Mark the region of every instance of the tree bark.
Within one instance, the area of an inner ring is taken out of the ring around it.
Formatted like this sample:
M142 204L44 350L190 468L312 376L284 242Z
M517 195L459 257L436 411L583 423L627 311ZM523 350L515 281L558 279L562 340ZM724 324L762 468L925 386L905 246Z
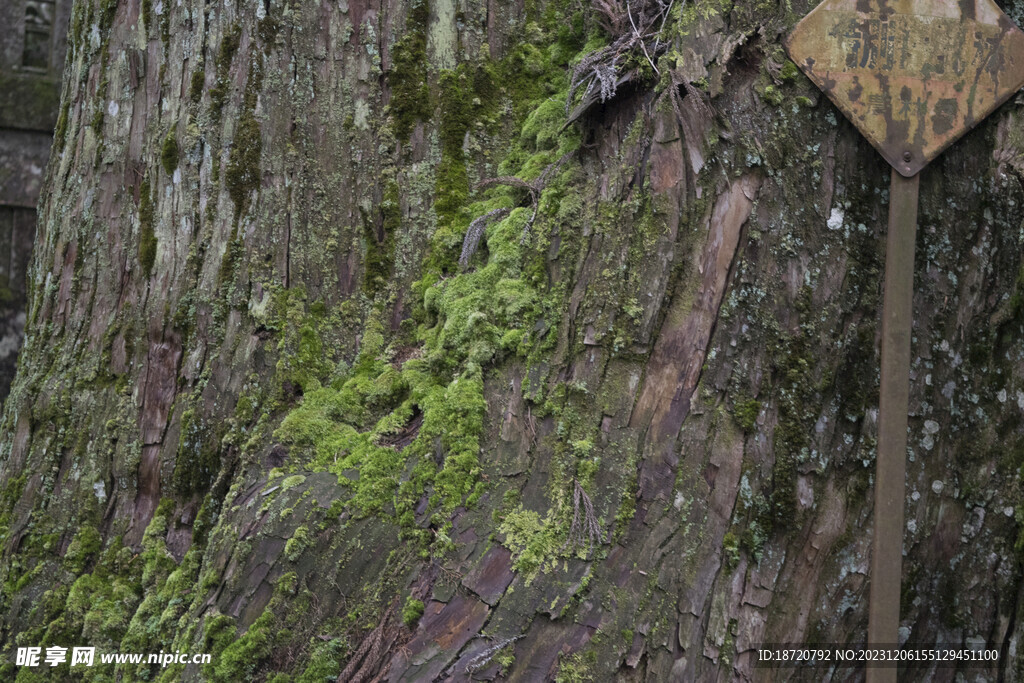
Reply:
M757 643L863 642L866 628L888 166L785 57L780 40L815 3L675 2L655 40L622 53L612 93L570 91L582 59L618 38L606 14L575 0L469 3L452 0L221 3L81 0L72 14L62 105L38 223L25 345L3 416L0 481L3 678L153 680L764 680L786 672L752 668ZM901 636L917 644L985 642L1003 654L982 676L1017 680L1022 571L1020 470L1024 448L1024 269L1024 120L1011 101L923 172L915 278ZM56 644L109 651L211 653L213 663L20 670L12 664L15 646ZM480 246L463 250L463 234L486 215ZM914 672L913 679L952 680L957 668ZM837 670L835 680L859 680L864 670Z

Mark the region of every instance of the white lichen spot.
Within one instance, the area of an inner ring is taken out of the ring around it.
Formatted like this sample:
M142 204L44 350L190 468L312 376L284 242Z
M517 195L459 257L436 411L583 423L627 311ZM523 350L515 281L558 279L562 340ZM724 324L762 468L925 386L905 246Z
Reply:
M173 173L172 178L172 183L176 185L181 182L181 173L180 168L176 168Z
M815 425L814 429L816 434L822 434L825 430L828 419L826 415L821 415Z
M916 520L912 519L907 521L907 531L912 534L916 532L917 528L917 524Z
M931 487L935 494L941 494L944 488L944 483L940 480L934 480Z
M802 476L798 478L797 487L797 496L800 506L805 509L809 508L813 505L814 499L814 491L807 477Z
M353 120L355 127L361 130L369 130L369 125L370 107L366 100L360 99L355 102Z
M940 428L939 424L933 420L926 420L924 423L924 429L925 433L930 434L937 434Z
M970 518L964 524L962 530L962 536L966 538L971 538L977 535L983 526L985 517L985 509L979 506L973 509Z
M1020 409L1024 411L1024 392L1018 390L1016 394L1017 404Z
M117 116L119 112L119 106L117 102L112 99L108 104L108 114L113 117Z
M93 486L94 492L98 500L102 502L106 500L107 496L105 489L105 483L101 481L97 481Z
M920 493L915 490L911 493L911 497L910 495L912 501L917 502L920 498Z
M827 227L831 230L837 230L842 227L844 219L844 214L840 208L837 207L832 209L830 216L827 221Z
M1013 517L1014 515L1014 508L1010 506L1006 506L1005 508L1004 506L1003 512L1004 516L1009 517Z
M1005 403L1007 399L1007 393L1005 389L1001 389L997 394L997 398L1000 403Z

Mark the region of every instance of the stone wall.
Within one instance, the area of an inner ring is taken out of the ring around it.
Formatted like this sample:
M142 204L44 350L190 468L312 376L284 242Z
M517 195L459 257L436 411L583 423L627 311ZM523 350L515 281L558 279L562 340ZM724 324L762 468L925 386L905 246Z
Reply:
M26 312L25 277L31 253L36 221L36 207L59 107L60 83L66 48L65 36L71 7L71 0L0 0L0 25L7 27L0 35L0 399L6 396L14 373L17 354L22 339Z

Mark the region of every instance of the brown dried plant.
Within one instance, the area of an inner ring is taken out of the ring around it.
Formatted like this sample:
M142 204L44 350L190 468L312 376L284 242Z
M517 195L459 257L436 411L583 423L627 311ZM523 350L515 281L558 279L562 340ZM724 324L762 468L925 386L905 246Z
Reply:
M585 549L587 556L594 549L600 545L603 536L601 527L590 498L578 481L574 478L573 503L573 514L570 530L566 541L561 548L573 550L577 548Z
M633 73L620 73L622 65L630 62L629 57L636 51L640 52L656 74L661 75L655 59L668 46L659 39L675 0L592 0L591 5L597 16L598 22L613 39L611 44L588 54L575 66L571 74L569 91L566 101L567 114L577 92L583 90L580 106L572 118L576 118L588 106L598 99L603 103L615 96L619 85L633 77Z

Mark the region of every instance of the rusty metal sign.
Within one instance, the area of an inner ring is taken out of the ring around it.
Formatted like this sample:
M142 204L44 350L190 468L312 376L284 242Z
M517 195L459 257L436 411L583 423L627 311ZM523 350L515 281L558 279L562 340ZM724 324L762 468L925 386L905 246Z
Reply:
M913 176L951 144L985 118L1024 85L1024 35L992 0L826 0L800 22L785 42L792 60L830 99L902 176Z

